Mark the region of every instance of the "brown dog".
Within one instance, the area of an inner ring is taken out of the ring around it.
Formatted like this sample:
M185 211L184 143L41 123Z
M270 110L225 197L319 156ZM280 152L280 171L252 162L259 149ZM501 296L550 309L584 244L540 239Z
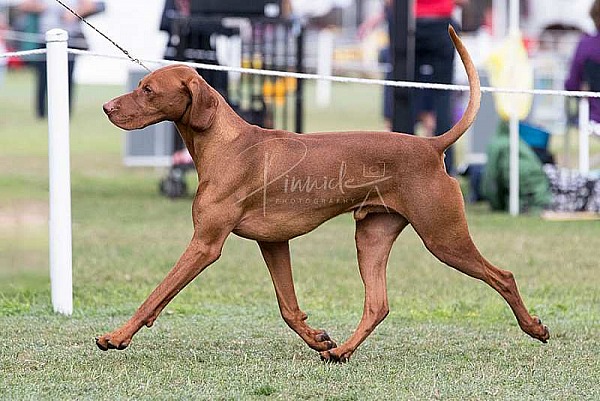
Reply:
M474 120L479 106L480 93L478 76L468 53L452 28L448 31L468 72L471 95L467 109L459 122L445 134L432 138L383 132L343 132L300 135L278 130L267 130L247 124L227 104L193 69L183 66L164 67L146 76L134 91L106 103L104 109L111 122L126 130L138 129L165 120L174 121L197 167L199 184L192 208L194 234L190 244L174 267L127 323L120 328L95 340L101 350L126 348L137 331L144 325L150 327L170 300L209 265L219 258L224 241L231 232L257 241L272 278L282 318L325 361L347 361L355 350L388 314L386 287L386 265L393 242L407 225L411 224L426 246L439 260L472 277L482 280L498 291L512 309L522 330L542 342L548 341L549 332L537 317L532 317L524 306L511 272L498 269L482 257L471 240L466 223L463 200L458 183L446 173L443 160L445 150L461 136ZM351 211L356 221L356 242L360 272L365 288L364 312L358 327L349 339L339 347L324 331L311 328L298 305L293 283L288 240L307 233L333 217Z

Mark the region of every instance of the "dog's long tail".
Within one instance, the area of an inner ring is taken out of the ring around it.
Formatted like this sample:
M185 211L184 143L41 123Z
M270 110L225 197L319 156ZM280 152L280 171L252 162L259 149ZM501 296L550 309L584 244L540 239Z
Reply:
M467 50L461 40L456 33L451 24L448 29L451 38L465 68L468 78L470 90L470 98L466 110L461 118L450 130L439 136L431 138L434 146L441 153L459 139L470 126L473 122L479 109L481 96L479 76L471 58Z

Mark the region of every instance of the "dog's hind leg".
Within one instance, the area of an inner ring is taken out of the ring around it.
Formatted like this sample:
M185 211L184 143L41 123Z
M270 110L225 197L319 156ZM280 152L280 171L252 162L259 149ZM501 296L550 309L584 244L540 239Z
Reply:
M281 314L284 320L292 330L296 332L307 344L311 348L318 351L322 351L327 350L336 346L336 344L325 331L313 329L306 324L307 315L299 309L294 287L292 273L288 240L282 242L258 242L264 259L270 273L274 285L275 291Z
M387 295L386 276L387 261L393 244L400 233L408 223L406 219L399 214L391 213L371 213L356 222L356 231L355 236L359 269L365 289L365 294L363 314L360 322L353 334L345 343L337 347L320 353L322 360L330 362L346 362L359 345L373 332L375 328L387 315L389 311Z
M512 310L522 330L532 337L546 343L549 337L549 332L546 326L542 325L540 319L530 315L521 298L513 275L510 271L499 269L486 260L478 251L469 234L465 215L463 198L457 182L444 174L440 179L434 181L435 185L429 192L422 192L413 196L419 197L410 201L419 205L418 213L412 213L408 218L427 248L442 262L470 276L483 281L496 290L506 301Z

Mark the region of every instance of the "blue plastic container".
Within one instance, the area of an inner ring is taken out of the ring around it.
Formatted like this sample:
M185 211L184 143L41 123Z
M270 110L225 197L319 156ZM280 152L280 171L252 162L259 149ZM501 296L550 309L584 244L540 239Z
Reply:
M539 127L534 126L528 123L520 122L519 125L519 135L530 147L543 149L547 149L548 144L550 136L549 132Z

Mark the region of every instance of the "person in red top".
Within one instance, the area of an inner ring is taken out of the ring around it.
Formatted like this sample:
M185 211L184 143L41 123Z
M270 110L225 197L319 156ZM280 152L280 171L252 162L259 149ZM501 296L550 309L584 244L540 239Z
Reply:
M415 44L415 82L451 84L455 75L453 70L455 50L448 33L448 25L453 25L455 29L459 31L457 24L452 17L455 6L464 6L469 0L414 0L414 14L416 21ZM451 91L427 90L413 90L413 99L414 115L416 120L420 121L424 132L429 135L440 135L452 127ZM395 34L392 15L393 0L385 0L384 12L366 20L359 28L358 34L361 38L386 18L390 37ZM384 117L390 121L393 112L392 101L392 91L387 86L384 92ZM453 149L448 149L446 153L446 166L449 173L454 174Z
M417 0L415 4L415 18L448 18L452 17L453 10L456 3L454 0Z

